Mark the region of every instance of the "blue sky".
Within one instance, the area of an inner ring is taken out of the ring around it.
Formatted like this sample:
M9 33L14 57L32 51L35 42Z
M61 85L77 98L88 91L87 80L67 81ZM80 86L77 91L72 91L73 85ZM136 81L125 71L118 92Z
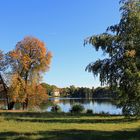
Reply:
M90 46L83 47L83 43L85 38L92 35L97 34L104 32L109 25L113 25L119 22L120 17L119 6L119 0L0 0L0 49L7 52L13 49L18 41L22 40L24 37L29 35L34 36L45 42L48 49L52 52L53 56L50 70L44 76L43 81L47 82L47 83L56 85L59 87L64 87L72 85L78 86L89 87L96 87L100 85L98 78L95 79L91 73L85 72L85 67L91 62L104 57L101 52L97 52Z

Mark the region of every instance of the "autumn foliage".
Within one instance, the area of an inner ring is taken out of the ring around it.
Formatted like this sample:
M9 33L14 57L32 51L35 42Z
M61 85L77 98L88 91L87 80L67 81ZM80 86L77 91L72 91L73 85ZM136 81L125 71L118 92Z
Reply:
M9 52L8 57L10 63L11 71L12 74L10 83L9 92L10 101L16 103L16 102L24 104L23 105L23 109L27 109L28 105L38 105L47 98L46 90L40 85L41 75L49 69L52 56L51 52L49 52L45 46L44 42L43 42L38 39L37 38L28 36L16 44L16 46L14 50Z

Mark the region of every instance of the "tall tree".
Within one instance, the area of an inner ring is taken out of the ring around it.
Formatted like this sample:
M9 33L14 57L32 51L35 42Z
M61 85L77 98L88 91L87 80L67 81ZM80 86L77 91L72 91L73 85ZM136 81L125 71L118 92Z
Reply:
M42 96L43 98L41 99L45 99L45 95L43 95L44 91L43 88L40 87L41 74L45 72L49 69L50 65L50 61L52 56L51 54L46 48L44 43L38 39L37 38L28 36L29 37L26 37L22 40L16 44L16 48L8 54L9 58L8 58L10 63L12 75L13 75L11 81L9 93L12 101L16 102L20 102L23 103L23 108L27 108L28 106L29 101L31 101L35 100L36 96L38 96L38 98ZM43 90L41 94L41 89Z
M8 87L5 82L4 78L1 76L3 75L6 68L6 63L5 56L1 50L0 51L0 84L2 89L0 89L0 92L2 92L2 98L7 99L3 101L6 101L7 108L9 109L10 108L10 104L8 94Z
M121 9L122 15L119 24L118 24L108 27L106 32L102 34L92 36L87 39L86 38L85 44L89 43L90 44L98 51L100 48L106 55L107 53L107 58L100 60L100 59L95 62L91 63L87 66L86 70L93 73L96 77L98 74L102 85L107 84L108 84L112 87L117 88L119 88L120 92L119 101L119 105L123 107L123 112L127 114L136 114L134 115L140 114L140 0L121 0L120 2L122 6L121 5L120 11Z

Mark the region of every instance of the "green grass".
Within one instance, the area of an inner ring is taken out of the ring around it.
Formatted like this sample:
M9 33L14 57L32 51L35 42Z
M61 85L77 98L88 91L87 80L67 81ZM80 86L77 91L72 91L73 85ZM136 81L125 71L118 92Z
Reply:
M29 140L37 139L44 140L98 140L140 140L140 120L135 118L127 119L122 116L98 116L82 114L80 115L76 115L60 113L54 114L56 113L44 113L22 112L1 112L0 115L0 139L5 140L9 139L10 140L22 140L20 139Z

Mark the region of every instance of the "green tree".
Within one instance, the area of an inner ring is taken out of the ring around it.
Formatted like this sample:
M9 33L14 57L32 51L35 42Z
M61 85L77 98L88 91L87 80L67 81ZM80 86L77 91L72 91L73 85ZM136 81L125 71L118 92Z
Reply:
M140 114L140 1L138 0L121 0L122 5L120 9L122 13L122 15L119 23L115 25L108 27L106 32L102 34L92 36L86 39L85 44L89 43L90 44L98 51L100 49L102 50L104 54L107 54L107 58L100 60L100 59L95 62L91 63L87 66L86 70L93 73L96 77L98 74L102 85L109 84L112 88L116 89L115 88L119 89L120 93L119 100L119 105L123 107L123 112L127 114L133 114L135 115Z
M69 97L70 95L70 88L68 87L64 87L66 88L61 88L60 91L60 96L65 97Z
M53 96L54 91L60 88L58 88L58 87L54 85L50 85L46 83L42 83L41 85L46 89L46 94L51 95L49 96Z
M77 88L73 85L72 84L69 88L69 92L72 97L74 96L76 89Z

